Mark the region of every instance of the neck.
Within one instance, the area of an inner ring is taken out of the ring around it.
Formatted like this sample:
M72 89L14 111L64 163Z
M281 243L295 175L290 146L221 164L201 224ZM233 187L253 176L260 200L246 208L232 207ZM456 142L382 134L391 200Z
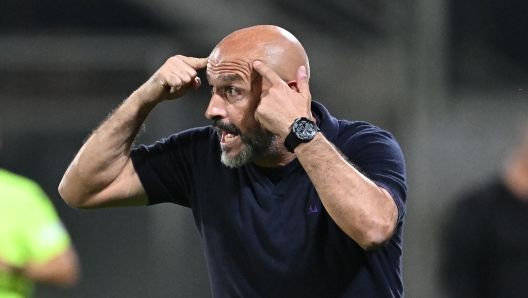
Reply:
M296 158L295 154L286 151L280 155L271 157L266 157L254 162L257 165L261 167L279 167L284 166L292 161Z

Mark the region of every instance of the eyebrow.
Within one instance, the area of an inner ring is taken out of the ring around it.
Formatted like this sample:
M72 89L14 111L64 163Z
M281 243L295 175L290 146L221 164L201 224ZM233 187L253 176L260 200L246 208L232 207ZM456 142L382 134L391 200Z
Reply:
M225 82L226 81L236 81L241 80L241 77L237 75L233 74L229 74L231 75L222 76L222 80Z
M239 75L233 74L228 74L226 75L221 75L217 76L225 83L225 82L242 81L241 77ZM207 73L207 78L210 82L211 78L209 74L208 75Z

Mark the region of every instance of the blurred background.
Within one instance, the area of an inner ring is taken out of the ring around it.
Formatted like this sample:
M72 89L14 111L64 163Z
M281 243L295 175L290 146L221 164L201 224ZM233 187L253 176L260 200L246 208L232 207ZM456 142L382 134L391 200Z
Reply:
M75 288L64 290L43 286L37 287L37 297L209 297L210 291L201 244L189 210L176 206L165 205L153 207L86 211L72 209L58 196L57 187L67 166L88 135L116 106L145 81L169 57L176 54L205 57L222 38L236 29L258 24L276 24L292 32L303 44L310 58L312 78L310 84L313 99L322 102L335 117L370 122L392 132L398 139L406 157L409 190L404 238L404 280L406 297L444 297L438 281L438 230L446 209L460 192L494 176L501 170L502 162L528 118L528 28L527 24L528 2L521 0L327 0L323 2L314 0L198 0L194 1L160 0L0 0L0 125L2 136L0 166L38 181L52 199L72 236L83 266L82 280ZM137 143L149 143L189 127L209 124L203 115L210 95L206 86L182 99L160 105L148 118L146 131Z

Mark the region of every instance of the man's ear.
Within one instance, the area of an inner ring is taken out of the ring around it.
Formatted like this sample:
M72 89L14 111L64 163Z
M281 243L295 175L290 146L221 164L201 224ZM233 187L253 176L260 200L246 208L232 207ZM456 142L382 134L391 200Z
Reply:
M290 80L285 82L287 83L287 84L290 88L291 89L296 92L299 92L297 85L297 81L295 80Z

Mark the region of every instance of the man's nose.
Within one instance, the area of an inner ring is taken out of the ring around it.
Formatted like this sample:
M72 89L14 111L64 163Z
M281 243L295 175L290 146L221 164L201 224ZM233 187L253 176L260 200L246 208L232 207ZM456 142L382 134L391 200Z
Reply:
M206 118L211 119L215 117L226 118L227 116L225 108L225 103L223 99L220 95L216 94L213 94L211 98L207 109L206 110L205 114Z

